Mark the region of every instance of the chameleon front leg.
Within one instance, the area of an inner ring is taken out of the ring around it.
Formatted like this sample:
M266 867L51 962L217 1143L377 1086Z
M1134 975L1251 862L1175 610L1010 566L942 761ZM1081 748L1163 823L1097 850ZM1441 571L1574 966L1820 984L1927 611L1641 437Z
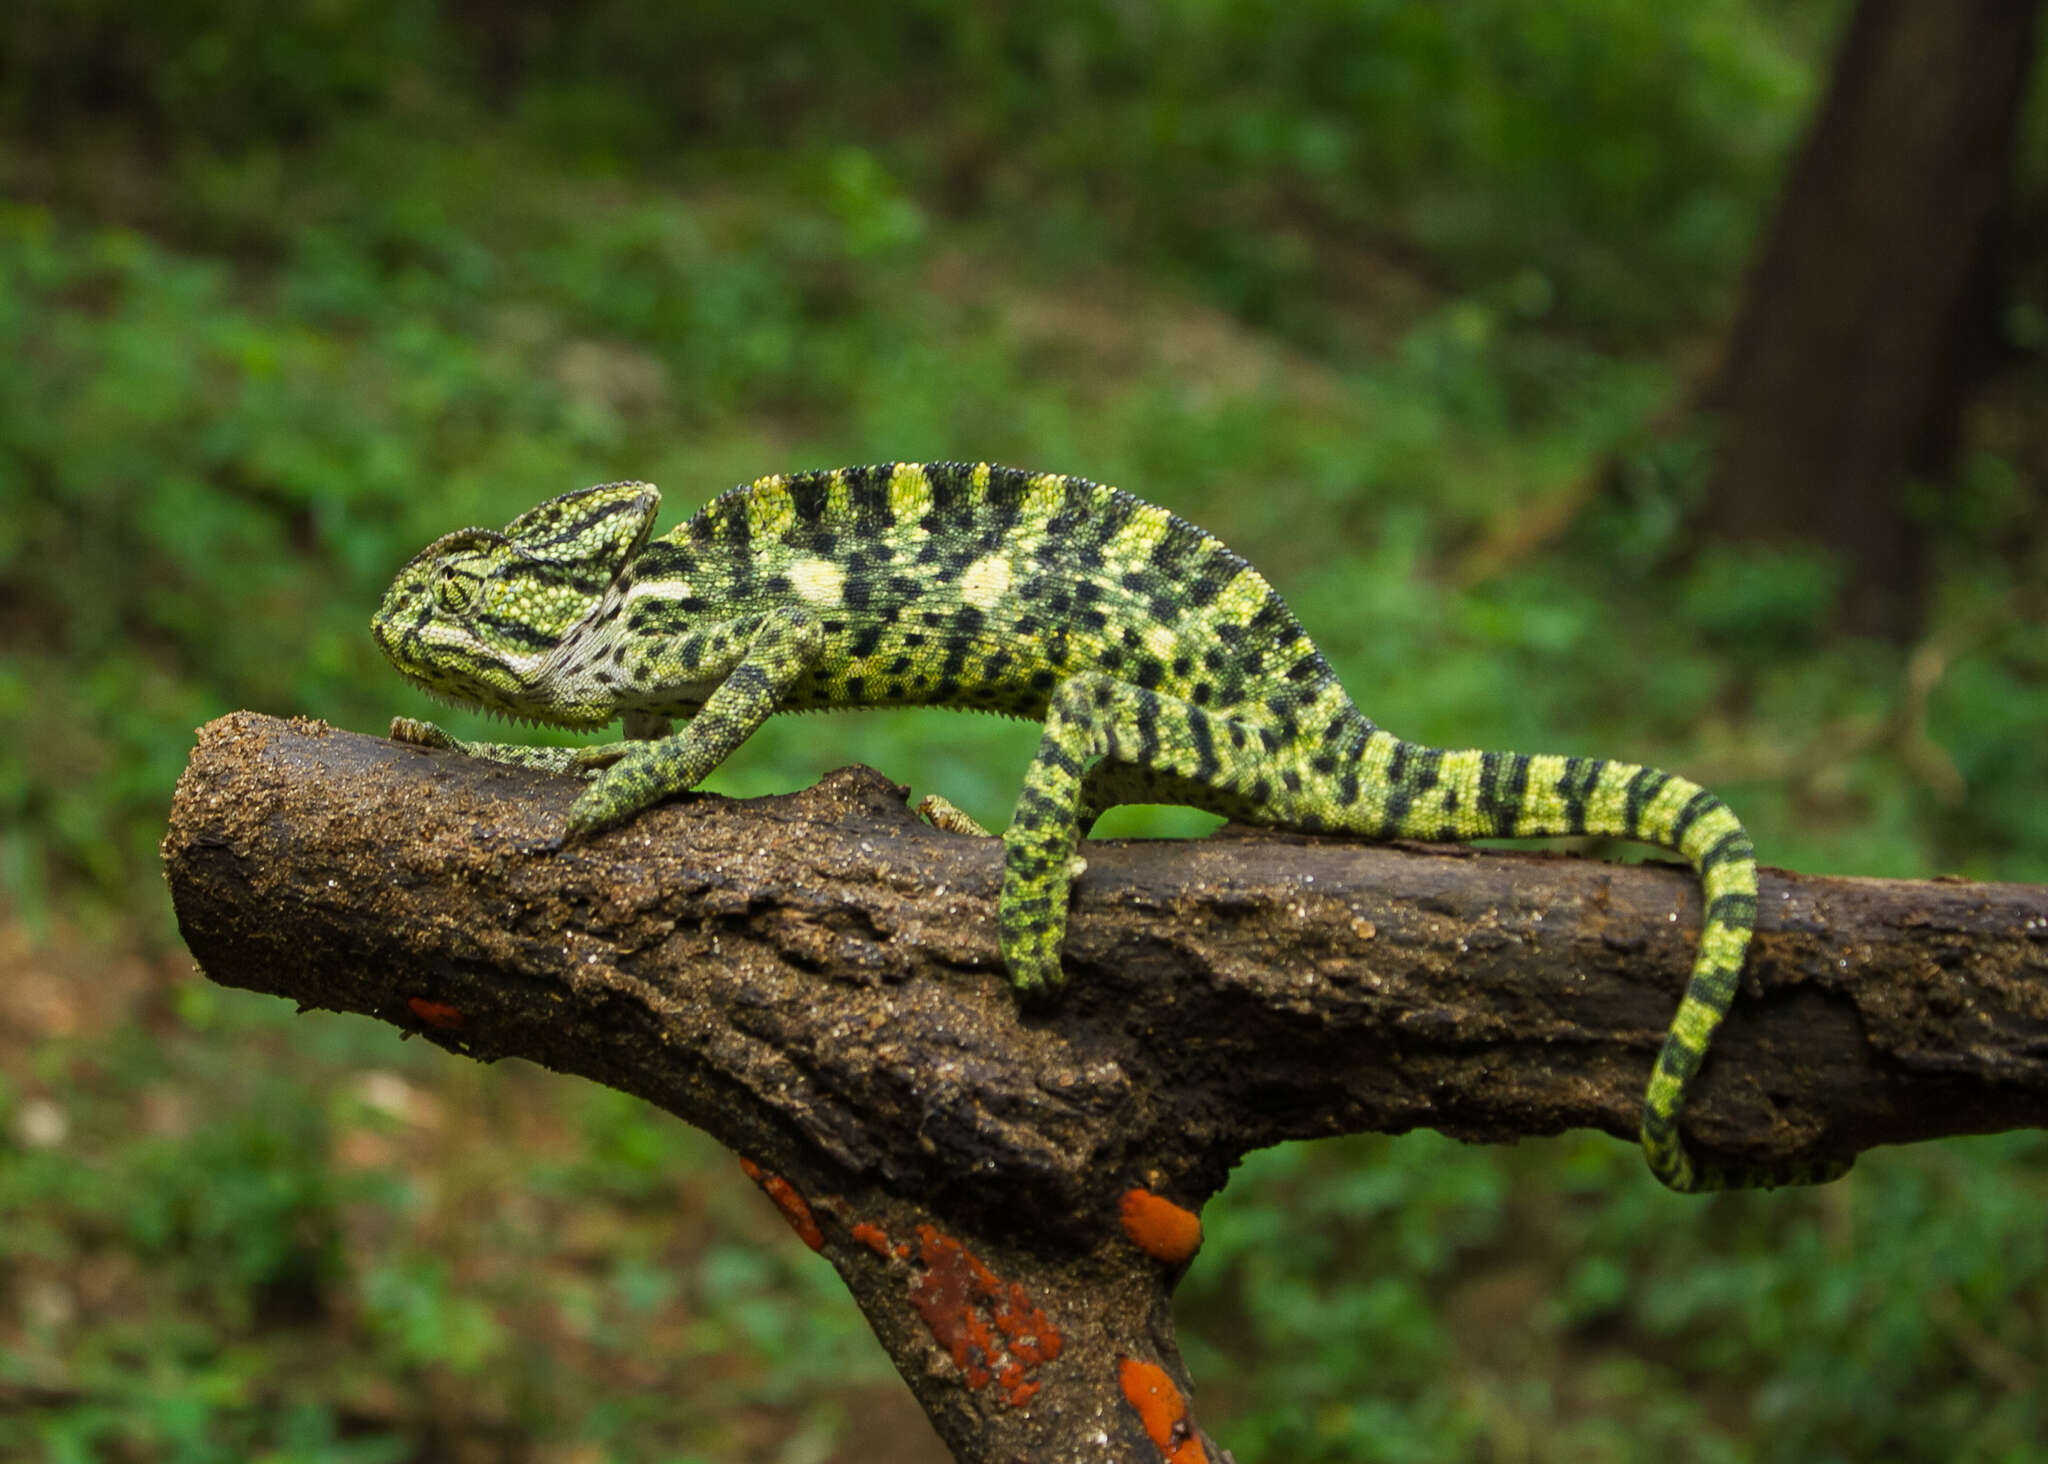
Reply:
M582 747L559 747L499 743L457 739L433 723L404 717L393 718L388 735L390 740L414 746L455 751L485 760L551 772L590 776L622 755L623 747L619 744Z
M617 745L615 758L572 806L565 837L576 838L613 826L660 800L694 787L761 725L798 679L818 662L824 639L818 620L804 609L787 608L687 636L652 656L641 669L649 685L680 685L723 678L684 727L668 735Z
M1242 786L1267 765L1259 731L1180 700L1090 671L1070 678L1053 693L1038 753L1026 773L1013 820L1004 834L1004 875L998 907L1001 951L1013 984L1026 993L1058 988L1063 979L1059 956L1080 834L1113 802L1119 781L1171 780L1193 804L1225 812L1241 811L1245 801ZM1137 779L1118 779L1103 764L1108 760L1139 772Z

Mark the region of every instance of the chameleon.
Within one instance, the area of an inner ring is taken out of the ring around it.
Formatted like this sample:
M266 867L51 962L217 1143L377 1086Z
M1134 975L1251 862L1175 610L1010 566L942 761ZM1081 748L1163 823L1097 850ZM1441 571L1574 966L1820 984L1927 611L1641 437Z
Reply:
M1104 810L1123 802L1181 802L1243 823L1311 833L1458 842L1500 836L1610 835L1678 851L1698 873L1705 914L1695 963L1646 1088L1639 1139L1654 1176L1678 1192L1830 1180L1846 1163L1727 1168L1695 1162L1679 1134L1680 1113L1740 979L1757 912L1756 853L1740 821L1718 797L1685 777L1624 761L1425 746L1383 731L1356 706L1289 608L1261 574L1216 538L1164 508L1086 479L977 463L895 463L768 476L720 495L662 538L651 538L661 494L649 482L606 483L547 500L496 531L468 527L435 540L400 570L371 622L374 639L401 673L438 698L519 719L585 730L622 722L624 740L601 747L557 748L457 740L429 722L394 719L396 740L589 779L569 812L564 838L587 838L696 785L776 711L910 705L993 711L1043 724L1006 832L997 912L1001 958L1024 996L1055 990L1080 839Z

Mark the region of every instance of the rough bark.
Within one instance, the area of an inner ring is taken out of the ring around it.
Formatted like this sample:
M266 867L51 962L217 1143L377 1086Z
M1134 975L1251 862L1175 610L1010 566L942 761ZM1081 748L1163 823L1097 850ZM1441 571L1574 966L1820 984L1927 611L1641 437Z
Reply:
M844 769L799 794L739 802L705 794L678 800L588 844L551 851L575 782L243 712L206 726L175 800L164 855L182 932L209 977L319 1007L367 1013L480 1061L514 1054L637 1094L702 1127L740 1153L797 1231L835 1266L946 1442L963 1461L1227 1458L1194 1424L1169 1310L1194 1216L1245 1151L1289 1138L1423 1126L1493 1142L1587 1125L1630 1139L1644 1081L1693 954L1699 900L1685 869L1276 836L1089 844L1066 952L1070 984L1061 1002L1020 1013L1003 981L995 941L996 841L937 833L905 810L902 791L867 769ZM1724 1028L1687 1125L1702 1154L1725 1160L1791 1159L2048 1122L2048 888L1824 878L1766 872L1750 990Z
M1835 63L1825 99L1792 167L1744 293L1727 356L1706 401L1723 415L1723 435L1709 496L1708 526L1725 536L1781 542L1789 537L1838 549L1850 571L1847 617L1861 627L1905 636L1916 623L1925 534L1905 510L1907 481L1942 474L1953 455L1961 409L1994 327L2002 226L2018 118L2032 56L2039 0L1860 0Z

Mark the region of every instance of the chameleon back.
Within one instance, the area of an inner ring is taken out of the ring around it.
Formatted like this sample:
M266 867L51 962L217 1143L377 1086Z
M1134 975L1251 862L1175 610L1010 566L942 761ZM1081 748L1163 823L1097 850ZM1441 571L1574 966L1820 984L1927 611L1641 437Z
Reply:
M1290 724L1328 690L1348 706L1322 657L1266 580L1219 540L1164 509L1086 479L983 465L904 463L771 477L731 491L640 554L628 592L627 629L636 635L685 635L706 619L803 606L819 618L827 651L783 703L793 709L874 705L933 705L988 710L1042 721L1052 688L1068 676L1091 669L1252 720Z

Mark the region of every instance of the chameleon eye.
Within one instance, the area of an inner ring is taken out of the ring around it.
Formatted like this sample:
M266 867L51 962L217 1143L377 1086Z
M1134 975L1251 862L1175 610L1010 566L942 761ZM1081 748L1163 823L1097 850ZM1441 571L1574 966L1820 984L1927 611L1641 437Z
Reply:
M473 581L468 576L459 576L449 568L442 568L435 581L435 597L441 609L451 613L460 613L467 610L474 598L475 588Z

